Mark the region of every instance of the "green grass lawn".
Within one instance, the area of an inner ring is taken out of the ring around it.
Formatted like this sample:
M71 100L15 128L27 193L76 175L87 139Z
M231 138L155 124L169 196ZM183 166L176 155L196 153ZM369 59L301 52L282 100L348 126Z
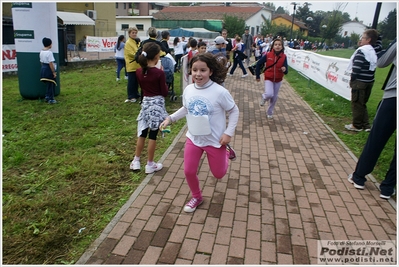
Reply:
M293 68L289 68L289 74L284 77L291 85L303 98L320 116L333 130L339 137L350 149L359 158L367 139L368 133L364 132L356 133L345 130L344 125L351 123L351 117L352 115L350 101L343 98L326 89L320 85L312 81L308 89L308 81L296 72ZM370 120L374 118L378 104L382 98L383 92L382 87L389 70L389 67L385 68L377 68L375 75L375 81L370 99L367 104ZM393 156L393 148L395 147L396 131L389 141L382 153L372 174L379 181L383 180L388 169ZM320 54L337 57L350 58L355 50L351 49L340 49L336 50L332 50L319 52Z
M50 105L38 100L21 100L17 76L4 76L3 83L3 246L3 264L57 264L74 263L97 237L146 176L143 170L137 173L129 171L129 165L134 155L137 123L136 119L141 107L136 103L125 103L127 81L115 82L115 69L114 64L85 69L61 71L61 94L55 98L61 104ZM184 124L184 119L172 126L172 132L157 142L156 161L162 156ZM172 112L181 106L180 100L172 103L167 99L167 112ZM176 76L174 88L180 88L180 79ZM147 161L146 149L142 156L142 163Z

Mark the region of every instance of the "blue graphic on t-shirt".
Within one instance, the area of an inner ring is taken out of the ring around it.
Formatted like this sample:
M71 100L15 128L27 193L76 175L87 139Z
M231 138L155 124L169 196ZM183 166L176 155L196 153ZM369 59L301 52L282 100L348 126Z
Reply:
M208 99L207 99L203 97L198 97L198 96L193 98L188 101L189 103L187 108L189 113L195 116L210 115L210 109L211 105Z

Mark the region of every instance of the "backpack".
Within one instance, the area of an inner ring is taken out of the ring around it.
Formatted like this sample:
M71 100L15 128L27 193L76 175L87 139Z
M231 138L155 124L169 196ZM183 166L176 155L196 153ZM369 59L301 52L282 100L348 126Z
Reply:
M173 82L174 78L174 65L171 59L167 57L161 57L161 64L163 68L164 74L165 72L166 82L167 84L171 84Z

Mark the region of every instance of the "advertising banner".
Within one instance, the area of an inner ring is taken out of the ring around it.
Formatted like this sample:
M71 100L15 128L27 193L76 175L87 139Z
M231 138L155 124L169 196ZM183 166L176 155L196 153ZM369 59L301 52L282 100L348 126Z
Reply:
M118 37L103 37L87 36L86 41L86 51L89 52L113 52L118 39Z
M2 72L14 72L18 71L18 70L15 45L2 45Z
M57 28L57 14L55 2L14 2L12 5L12 11L14 30L14 35L17 58L19 87L22 98L31 99L44 98L46 89L46 85L40 81L40 73L41 65L39 56L40 52L43 48L42 39L45 37L52 39L52 51L57 64L59 67L58 35ZM55 91L55 95L60 94L59 72L57 68L57 85Z
M285 47L285 52L287 56L288 65L297 71L300 72L309 78L327 89L348 100L351 100L351 89L349 85L350 77L350 72L347 72L347 68L349 64L349 59L319 55L313 52L301 50L297 50Z

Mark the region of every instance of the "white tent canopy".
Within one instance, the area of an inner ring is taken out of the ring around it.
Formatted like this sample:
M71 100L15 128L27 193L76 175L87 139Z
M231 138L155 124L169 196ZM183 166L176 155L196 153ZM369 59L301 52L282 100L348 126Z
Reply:
M82 13L65 12L57 11L57 17L61 19L62 20L64 25L95 25L95 22L89 17Z

